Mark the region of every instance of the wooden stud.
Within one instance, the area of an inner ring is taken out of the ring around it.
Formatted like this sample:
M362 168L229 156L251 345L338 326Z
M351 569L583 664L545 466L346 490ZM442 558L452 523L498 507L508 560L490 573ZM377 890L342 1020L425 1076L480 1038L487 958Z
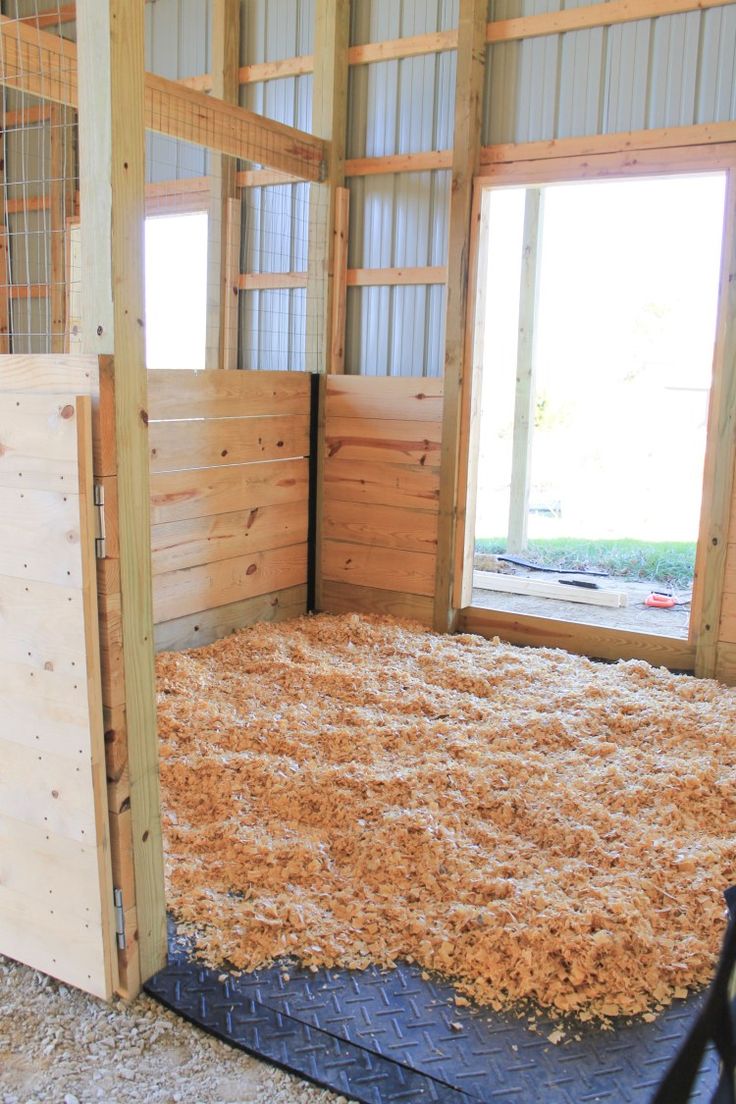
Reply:
M729 531L734 498L734 465L736 461L736 167L729 171L727 178L723 243L716 336L708 424L703 495L694 602L700 620L694 628L697 649L696 674L706 677L715 677L718 660L718 641L722 634L721 625Z
M475 530L484 366L489 234L489 195L479 187L474 187L469 258L469 279L465 336L465 363L470 366L469 377L462 393L455 542L455 556L456 570L453 593L453 605L461 610L472 602L472 581L475 547Z
M346 177L380 175L409 172L423 172L441 170L450 170L452 166L452 150L443 150L416 153L352 159L346 160L345 171Z
M83 285L84 351L114 355L114 397L119 517L122 644L138 926L141 975L143 981L161 968L166 959L166 934L153 656L153 626L150 559L147 389L143 319L144 126L143 7L123 0L78 0L79 81L82 104L79 123L84 279Z
M241 246L241 223L242 207L239 199L229 198L226 205L225 214L226 221L225 246L223 261L223 294L222 311L223 325L221 337L221 368L228 370L238 369L239 357L239 277Z
M210 152L209 167L211 183L211 196L208 225L207 321L205 366L210 369L232 367L233 322L235 322L235 366L237 366L237 322L240 312L231 310L228 264L232 262L231 217L230 201L237 197L236 175L238 162L233 158ZM238 104L239 92L238 74L240 51L240 0L212 0L211 12L212 95L229 104Z
M50 179L48 200L50 209L50 267L51 351L55 353L66 353L68 344L66 336L68 292L66 278L66 232L68 221L73 216L75 170L74 159L74 113L69 109L57 104L52 104L49 109L50 135Z
M329 361L331 374L344 374L347 307L347 291L349 219L350 190L343 187L336 189L334 236L334 282L333 286L334 302L332 317L331 347Z
M453 600L455 576L461 565L456 560L457 508L462 430L463 379L466 369L465 335L473 180L479 165L483 85L485 61L485 25L487 5L483 0L460 0L453 159L447 280L444 393L438 551L436 569L434 626L441 631L452 631L457 623Z
M446 284L448 269L444 266L428 266L412 268L352 269L347 270L347 286L350 287Z
M540 255L543 218L543 194L540 188L528 188L526 192L522 247L516 379L512 448L512 460L507 551L517 553L526 550L531 473L532 447L536 395L535 378L535 336L540 284Z
M343 187L347 122L347 90L348 74L347 55L350 7L349 0L316 0L315 21L315 55L317 62L313 87L312 132L329 141L330 151L324 182L310 188L307 301L307 366L310 371L331 372L332 338L332 318L334 311L335 224L338 188Z

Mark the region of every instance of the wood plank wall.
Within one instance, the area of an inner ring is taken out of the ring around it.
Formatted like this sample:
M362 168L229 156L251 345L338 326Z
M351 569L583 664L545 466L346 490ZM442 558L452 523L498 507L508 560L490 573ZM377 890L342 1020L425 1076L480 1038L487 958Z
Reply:
M153 583L157 650L177 649L204 644L257 620L277 620L306 611L309 474L310 378L303 373L259 372L214 373L152 372L149 380Z
M432 624L437 544L442 398L442 382L436 379L329 376L326 381L323 504L321 522L321 608L328 612L362 611L394 614Z

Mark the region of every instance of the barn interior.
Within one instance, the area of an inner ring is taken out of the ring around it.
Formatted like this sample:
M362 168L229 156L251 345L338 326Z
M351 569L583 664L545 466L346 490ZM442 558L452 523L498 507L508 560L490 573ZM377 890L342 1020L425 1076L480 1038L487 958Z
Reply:
M0 946L9 979L17 962L101 1002L155 1000L214 1036L341 1097L357 1101L650 1100L705 1002L727 921L722 894L736 880L733 782L736 752L736 2L722 0L1 0L0 17L2 112L0 298ZM28 1051L5 1099L65 1098L50 1068L36 1084ZM708 1100L719 1080L717 1054L708 1050L693 1091ZM68 1083L73 1100L99 1099L81 1065ZM201 1100L201 1087L158 1096L140 1079L137 1098ZM301 1100L295 1081L273 1100Z

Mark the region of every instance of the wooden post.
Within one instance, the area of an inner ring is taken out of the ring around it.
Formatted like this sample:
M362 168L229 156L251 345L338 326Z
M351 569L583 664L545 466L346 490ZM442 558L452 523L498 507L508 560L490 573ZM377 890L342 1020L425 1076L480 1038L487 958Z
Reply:
M206 347L206 368L237 368L237 327L233 341L233 320L237 324L239 311L232 312L233 282L228 261L233 255L232 242L237 231L239 246L240 226L239 212L233 202L239 195L236 182L237 160L210 150L209 154L211 193L208 228L207 332ZM240 0L212 0L212 96L237 105L239 98L240 26ZM239 247L237 253L239 270Z
M438 631L451 631L455 628L457 613L453 600L455 577L462 565L456 551L460 473L463 404L465 400L463 378L471 363L465 338L473 185L473 179L478 170L481 144L482 95L486 48L485 43L487 4L484 0L460 0L454 136L447 283L445 372L437 566L436 570L434 624Z
M83 278L82 297L84 352L113 355L115 456L119 515L119 555L123 660L135 884L141 975L144 981L166 962L166 934L153 653L149 503L148 425L144 330L144 5L126 0L78 0L79 131Z
M75 115L72 110L57 104L49 104L50 145L50 190L49 194L50 260L51 353L68 353L67 326L68 291L66 282L67 264L66 236L68 220L73 216L75 187L74 144L73 140Z
M536 398L535 377L536 316L538 308L540 273L539 257L543 219L543 198L541 188L528 188L526 192L522 252L515 405L512 447L512 461L507 550L513 553L523 552L527 546L527 537L535 402Z
M311 184L306 317L307 369L316 372L329 372L334 370L333 350L341 344L334 339L333 318L335 307L335 232L338 189L344 185L344 173L347 118L348 49L350 0L316 0L315 49L315 69L313 91L312 132L318 137L329 140L330 151L323 184Z
M696 569L696 578L691 629L696 645L695 674L704 678L716 675L729 529L733 507L734 481L734 465L736 461L736 168L727 173L724 232L712 385L709 410L703 497Z

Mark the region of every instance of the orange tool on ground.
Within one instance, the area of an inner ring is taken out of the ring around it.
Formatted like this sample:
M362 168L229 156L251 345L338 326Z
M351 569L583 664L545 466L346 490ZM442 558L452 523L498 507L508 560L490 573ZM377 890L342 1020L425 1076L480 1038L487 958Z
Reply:
M671 592L665 592L653 591L645 600L644 604L648 607L653 608L673 608L679 604Z

